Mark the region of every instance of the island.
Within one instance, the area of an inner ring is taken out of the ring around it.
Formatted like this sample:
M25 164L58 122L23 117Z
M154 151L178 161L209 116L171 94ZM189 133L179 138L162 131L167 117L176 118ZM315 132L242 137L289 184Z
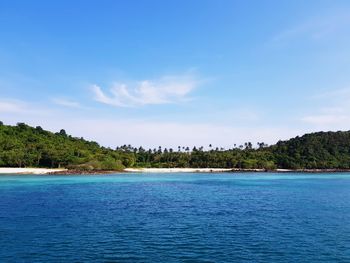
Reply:
M175 149L159 147L152 149L146 149L129 145L124 145L114 148L104 147L95 142L71 136L63 129L55 133L43 129L39 126L32 127L24 123L19 123L15 126L7 125L0 122L0 173L36 173L40 174L63 173L83 173L128 172L218 172L253 171L265 171L288 172L292 171L319 172L350 171L350 131L324 132L319 132L307 134L284 141L279 141L273 145L268 145L262 142L254 145L250 142L239 145L234 145L229 149L215 147L210 144L191 148L187 146L179 146Z

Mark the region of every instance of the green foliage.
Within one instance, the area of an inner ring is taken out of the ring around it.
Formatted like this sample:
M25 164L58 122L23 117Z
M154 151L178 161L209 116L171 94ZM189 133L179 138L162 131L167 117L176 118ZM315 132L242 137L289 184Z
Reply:
M350 131L344 132L339 131L337 132L321 132L309 134L291 139L287 141L281 141L270 148L275 157L275 161L278 167L294 169L306 168L307 169L350 169Z
M15 167L67 167L72 169L91 170L120 170L124 168L120 156L116 155L115 151L111 149L101 147L95 142L89 142L81 138L75 138L70 136L63 130L55 134L48 131L43 130L40 126L33 128L23 123L20 123L15 126L0 125L0 166ZM132 163L132 159L128 162Z
M0 166L15 167L66 167L70 169L87 170L121 170L127 167L142 167L179 168L183 167L202 168L226 168L263 169L272 170L277 168L296 169L350 169L350 132L323 132L308 134L285 141L281 141L270 147L263 143L258 143L258 147L254 148L250 142L227 150L215 148L210 144L209 151L204 151L202 147L194 147L191 152L188 146L179 146L176 150L159 147L154 149L135 148L130 145L124 145L114 150L100 146L95 142L90 142L80 138L75 138L69 135L63 129L56 133L43 130L40 126L34 128L22 123L12 126L5 125L0 121Z

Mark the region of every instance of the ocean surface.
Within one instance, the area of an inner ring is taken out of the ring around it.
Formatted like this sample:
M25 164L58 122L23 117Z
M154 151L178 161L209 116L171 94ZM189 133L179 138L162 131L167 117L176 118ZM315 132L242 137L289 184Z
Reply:
M4 175L0 176L0 262L350 262L350 174L276 174L272 173L212 174L178 174L130 174L71 176L8 176Z

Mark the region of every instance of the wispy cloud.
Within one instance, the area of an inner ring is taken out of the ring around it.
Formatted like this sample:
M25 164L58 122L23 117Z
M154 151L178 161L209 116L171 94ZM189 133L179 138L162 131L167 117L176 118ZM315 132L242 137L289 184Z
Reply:
M10 120L12 119L18 121L20 123L22 118L39 116L41 118L47 116L51 116L54 112L49 108L40 104L36 103L29 102L21 100L11 99L2 99L4 100L0 100L0 116L1 120Z
M326 114L319 114L317 115L312 115L303 117L302 120L307 123L319 126L330 127L330 125L337 125L332 127L335 127L333 128L339 127L339 125L345 124L347 125L349 123L350 119L350 115L346 115ZM349 126L348 129L350 128Z
M4 101L0 101L0 113L22 113L26 111L27 110L26 107L25 103L15 100L2 100Z
M315 113L304 116L301 120L306 123L317 126L321 129L350 129L349 122L350 124L350 88L343 88L345 89L340 89L328 91L316 95L311 99L321 102L323 106L316 111Z
M286 42L297 39L308 39L313 40L322 39L327 37L336 35L338 37L344 36L339 32L349 32L350 20L349 10L345 10L339 11L330 14L326 14L321 16L313 17L297 25L286 30L281 32L272 38L272 42L277 43Z
M53 98L52 100L55 104L66 107L73 108L81 108L81 107L80 103L69 99L61 98Z
M129 83L115 83L109 90L109 92L105 92L99 85L92 85L91 89L94 95L95 100L101 103L119 107L129 107L156 104L163 104L183 102L189 100L189 94L199 85L199 81L192 75L185 75L181 76L167 76L154 80L146 80Z

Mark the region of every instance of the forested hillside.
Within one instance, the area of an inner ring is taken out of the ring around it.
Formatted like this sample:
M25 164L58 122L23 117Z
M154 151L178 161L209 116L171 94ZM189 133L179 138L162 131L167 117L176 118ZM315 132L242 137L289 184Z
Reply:
M339 132L320 132L309 134L291 139L287 141L282 141L271 147L272 152L274 156L276 164L280 167L295 169L307 168L312 169L317 168L322 169L326 168L330 169L334 168L345 169L350 169L350 132L337 131Z
M247 169L262 168L270 170L278 168L297 169L350 169L350 132L323 132L308 134L285 141L281 141L270 147L263 143L259 143L256 148L249 142L231 149L214 148L210 144L207 151L200 147L191 149L186 146L180 146L176 149L168 149L160 147L153 149L146 150L141 147L137 148L127 145L112 149L99 146L96 142L87 141L82 138L76 138L66 134L65 130L55 133L44 130L40 127L33 128L23 123L19 123L15 126L10 126L0 123L0 167L63 167L82 170L118 170L128 167L182 167L205 168L243 168Z
M125 166L133 165L133 155L125 153L121 157L119 152L99 146L96 142L90 142L80 138L75 138L70 136L63 130L57 133L46 131L39 127L34 128L22 123L20 123L15 126L0 125L0 166L17 167L58 167L79 168L90 169L121 169Z

